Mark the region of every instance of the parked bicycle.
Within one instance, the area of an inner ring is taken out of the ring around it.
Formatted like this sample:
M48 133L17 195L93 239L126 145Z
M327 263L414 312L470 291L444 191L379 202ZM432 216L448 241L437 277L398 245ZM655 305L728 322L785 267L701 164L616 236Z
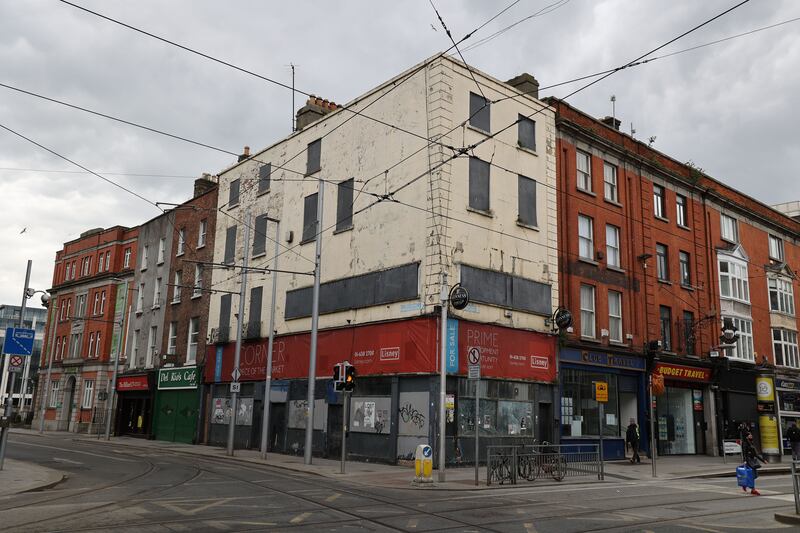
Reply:
M543 441L541 447L536 446L536 440L534 440L529 450L523 443L517 455L517 471L518 477L529 481L533 481L542 475L549 475L556 481L562 481L566 475L567 467L567 463L566 458L562 455L558 449L546 448L551 445L548 441Z
M489 484L493 483L504 484L505 482L514 483L513 469L513 455L509 453L501 453L492 457L491 464L487 463L487 468L489 468Z

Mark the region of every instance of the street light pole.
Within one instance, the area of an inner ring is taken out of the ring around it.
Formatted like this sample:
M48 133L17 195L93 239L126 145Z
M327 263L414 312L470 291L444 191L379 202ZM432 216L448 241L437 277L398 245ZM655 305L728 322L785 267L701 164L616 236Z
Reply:
M274 330L277 290L277 275L280 240L280 221L274 220L276 224L275 236L275 254L273 260L273 264L271 298L271 308L268 335L268 340L267 359L265 371L265 387L263 411L262 423L261 456L264 461L267 457L267 453L269 434L270 408L270 404L272 373Z
M106 409L105 440L110 440L111 430L111 420L116 397L116 384L118 372L119 362L122 355L123 338L125 332L124 328L127 304L128 288L128 281L126 278L124 285L123 303L119 322L120 330L117 342L117 350L113 370L111 385L111 389L108 393ZM49 378L49 369L48 371L48 380Z
M304 454L304 464L308 465L312 463L313 432L316 370L319 312L319 301L321 266L322 232L322 223L325 180L320 180L317 198L316 243L314 281L312 296L312 316L307 399L307 411L308 415L306 419Z
M446 398L446 358L447 336L448 295L447 276L447 272L443 271L440 297L441 305L440 346L440 389L439 412L439 443L438 482L445 482L446 444L446 408L445 404ZM478 395L476 392L476 410L478 406ZM475 430L477 433L478 429L476 426ZM478 459L476 456L476 463Z
M40 396L42 398L40 408L40 414L39 433L43 434L44 430L46 410L49 402L49 398L54 349L52 345L53 339L56 329L56 325L58 309L56 305L52 305L50 319L50 333L47 344L47 350L49 351L45 387Z

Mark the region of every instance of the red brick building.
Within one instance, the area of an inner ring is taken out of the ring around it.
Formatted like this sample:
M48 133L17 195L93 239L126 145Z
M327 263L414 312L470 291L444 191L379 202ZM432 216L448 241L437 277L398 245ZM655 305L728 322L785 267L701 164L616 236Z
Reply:
M714 180L692 165L680 163L617 130L620 122L608 117L601 122L557 99L547 101L557 111L557 132L560 302L575 315L574 327L565 334L560 356L562 442L596 440L601 420L591 394L593 381L608 381L611 394L602 421L607 457L623 456L625 427L631 417L639 422L644 448L649 448L648 371L663 374L667 391L657 398L653 422L660 454L717 453L723 438L738 438L740 423L746 423L762 433L774 433L764 419L778 402L755 396L766 376L789 373L798 366L793 288L797 283L790 265L797 264L800 223ZM740 336L735 348L719 347L724 318L732 319ZM764 434L762 445L772 444L772 437ZM776 329L780 331L781 343L773 342Z
M98 228L83 233L78 239L65 243L64 248L56 253L51 294L52 310L46 326L46 334L40 365L39 392L35 411L39 417L42 401L46 401L45 424L48 429L79 431L102 430L114 361L116 356L120 328L116 325L127 315L122 302L127 279L131 279L136 259L138 229L115 226L107 229ZM52 357L52 371L48 381L48 365Z

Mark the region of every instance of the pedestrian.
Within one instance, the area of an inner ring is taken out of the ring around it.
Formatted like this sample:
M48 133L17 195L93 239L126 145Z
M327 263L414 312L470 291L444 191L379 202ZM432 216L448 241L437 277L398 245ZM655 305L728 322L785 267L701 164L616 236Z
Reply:
M755 489L755 480L758 476L758 470L761 466L759 462L767 463L766 459L761 456L758 452L753 441L753 434L749 431L742 443L742 451L745 463L748 468L752 469L753 473L753 487L751 487L751 495L760 495L760 492ZM743 492L747 492L747 487L742 486Z
M796 422L792 420L789 427L786 432L785 436L789 441L791 446L792 452L792 457L794 461L800 461L800 428L798 428Z
M631 463L641 463L641 459L639 455L639 448L640 438L639 429L635 419L631 417L626 433L626 441L631 448L632 452Z

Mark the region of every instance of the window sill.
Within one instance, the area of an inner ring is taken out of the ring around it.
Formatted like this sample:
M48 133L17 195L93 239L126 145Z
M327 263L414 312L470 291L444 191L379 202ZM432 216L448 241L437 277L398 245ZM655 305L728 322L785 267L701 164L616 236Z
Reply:
M578 257L578 261L592 265L597 267L600 264L596 261L588 258L582 257Z
M670 221L668 218L658 215L654 214L654 218L657 220L667 223L671 222Z
M335 235L351 231L355 228L351 225L347 227L339 228L335 229L333 233Z
M617 201L608 198L604 198L604 201L609 204L610 204L619 208L623 208L623 205Z
M611 265L607 265L606 268L609 270L620 273L624 274L626 273L625 269L624 269L620 267Z
M580 337L581 341L587 342L595 344L601 344L601 340L594 337L585 336L581 335Z
M160 266L164 264L164 260L163 260L156 262L156 266Z
M265 190L257 192L257 197L260 197L270 193L271 189L269 188L265 189Z
M692 292L694 292L695 289L692 286L681 283L680 286L683 289Z
M202 292L201 294L195 294L197 295L193 294L191 297L192 300L197 299L201 297L202 296Z
M160 305L153 305L151 308L151 310L155 310L160 309Z
M478 127L468 123L466 126L467 129L474 131L483 135L487 136L491 135L491 132Z
M204 243L202 244L200 244L195 248L199 250L200 249L205 248L206 244Z
M733 245L737 245L740 244L736 241L730 239L723 236L722 236L719 238L723 241Z
M313 237L311 238L305 239L300 241L299 245L303 245L315 242L315 237Z
M576 189L579 192L595 198L598 197L596 193L590 190L582 188L578 186Z
M176 257L180 257L186 254L185 253L184 251L181 251L176 253Z
M142 315L143 314L143 310L141 309L137 309L135 312L135 313L137 316L137 317Z
M679 228L686 231L691 231L691 228L687 226L683 225L679 223L677 225L678 229Z
M142 272L146 271L148 267L146 266L144 266L140 268L140 272Z
M518 143L517 146L518 150L525 152L532 155L536 157L538 157L538 153L536 151L535 147L533 148L523 146Z
M770 309L770 314L777 315L788 318L791 318L793 319L797 316L793 313L789 313L784 311Z
M241 204L237 201L236 203L228 205L227 208L228 210L232 210L238 208L240 205Z
M621 347L630 347L630 345L631 344L620 341L609 340L609 344L610 346Z
M657 282L664 285L672 286L673 284L672 282L666 279L659 279L661 278L657 279Z
M315 174L321 171L321 167L313 170L307 170L304 176L307 177L313 176Z
M266 251L265 251L254 254L251 257L251 259L255 259L263 257L267 256L266 255Z
M171 300L171 305L181 304L181 300L173 300L172 302Z
M722 300L734 302L750 306L751 302L750 301L746 301L728 296L720 295L720 300Z
M494 218L494 213L490 210L487 211L475 208L469 206L465 206L467 211L491 218Z
M516 222L517 226L527 229L533 230L538 232L540 229L537 225L533 225L517 220Z

